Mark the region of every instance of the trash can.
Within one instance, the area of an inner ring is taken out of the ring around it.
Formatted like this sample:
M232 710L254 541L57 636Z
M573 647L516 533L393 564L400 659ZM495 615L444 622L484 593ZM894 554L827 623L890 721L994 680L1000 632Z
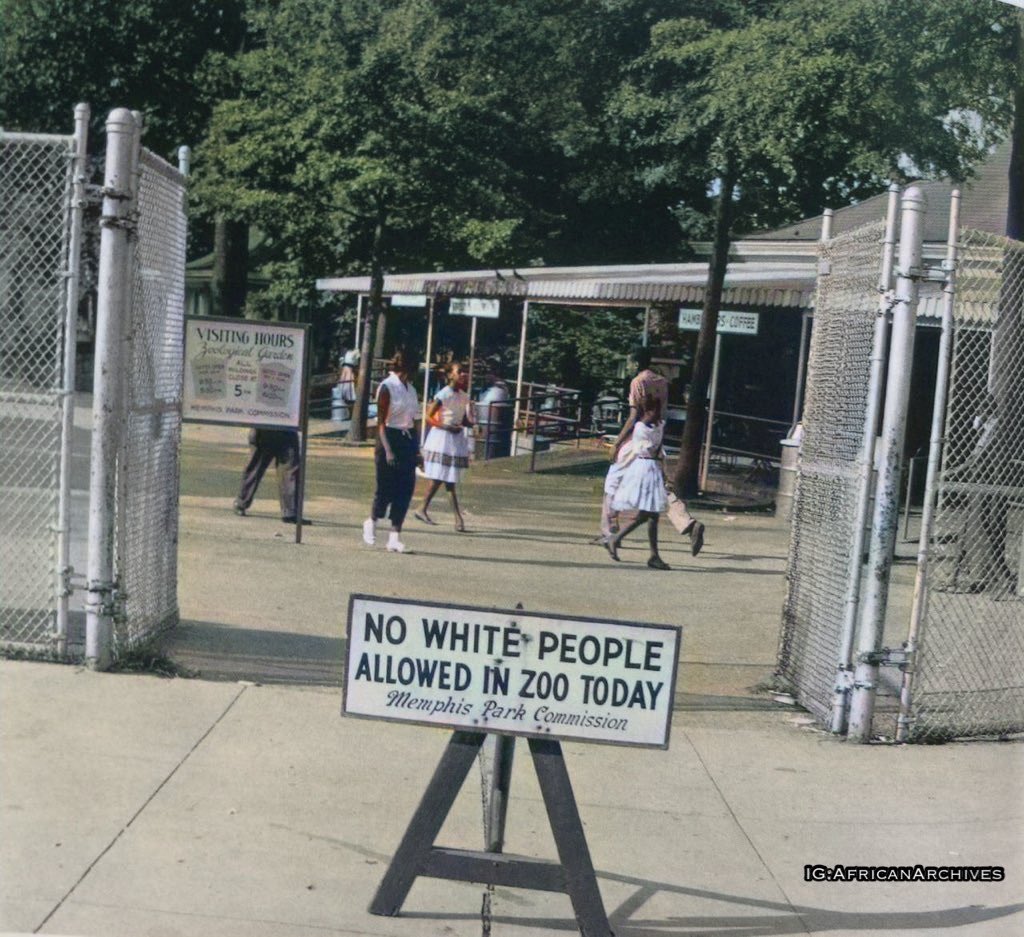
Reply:
M504 401L491 403L480 400L475 405L476 420L475 441L475 456L479 461L509 456L511 452L512 420L513 413L510 404Z
M800 445L800 440L792 438L781 439L781 452L778 491L777 489L775 515L788 521L792 516L792 509L795 493L796 475Z

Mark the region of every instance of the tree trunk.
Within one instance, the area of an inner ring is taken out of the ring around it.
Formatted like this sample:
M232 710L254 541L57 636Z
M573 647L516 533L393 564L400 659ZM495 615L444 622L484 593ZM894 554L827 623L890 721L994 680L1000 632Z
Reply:
M701 446L704 433L708 387L717 332L718 319L731 239L730 232L733 209L732 205L735 181L731 171L727 169L723 176L715 218L713 254L710 263L690 386L683 437L674 475L675 492L683 500L695 497L699 489L699 473Z
M214 242L214 263L211 284L211 305L213 314L218 316L239 317L243 316L247 295L248 242L248 226L243 222L233 221L218 215L215 221Z
M385 215L381 210L375 227L371 253L371 266L370 289L365 315L365 321L361 339L359 370L356 385L356 395L348 438L352 442L361 442L367 440L367 420L374 352L377 344L376 333L382 331L383 287L383 247L385 232Z
M1010 163L1008 181L1008 206L1005 231L1008 237L1017 240L1024 240L1024 12L1018 14L1018 29L1016 39L1016 79L1014 97L1014 117L1012 130Z

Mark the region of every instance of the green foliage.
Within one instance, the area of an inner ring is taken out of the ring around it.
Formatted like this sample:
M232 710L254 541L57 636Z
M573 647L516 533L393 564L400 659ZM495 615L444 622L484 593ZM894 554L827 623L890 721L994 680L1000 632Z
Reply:
M100 130L110 110L120 105L145 112L147 146L169 158L180 144L194 144L202 137L213 97L224 91L227 55L238 50L244 33L241 0L0 0L0 126L31 132L69 132L74 104L85 102L92 106L94 134Z
M317 277L370 271L674 261L685 258L688 239L709 239L715 187L727 171L737 179L735 227L770 227L872 194L908 172L965 174L1012 118L1014 13L1002 3L963 0L491 0L0 0L0 126L45 132L68 128L74 103L89 101L97 130L110 107L125 105L147 113L147 145L169 157L178 144L202 141L194 158L193 221L198 228L218 215L260 227L271 287L250 299L249 313L319 321L331 303L313 287ZM595 384L604 362L636 338L623 313L566 314L536 314L535 376Z
M623 389L617 375L620 364L627 354L639 341L643 319L642 312L635 309L590 309L580 310L561 307L531 309L529 327L530 339L526 371L527 379L539 381L559 381L561 385L581 389L585 400L591 400L605 390L620 393Z
M819 212L825 204L843 204L872 194L910 171L931 175L948 173L963 179L991 143L1004 134L1012 118L1012 16L998 4L947 3L936 0L847 0L839 4L825 0L770 0L756 4L724 3L695 7L688 16L661 21L652 29L650 47L637 61L611 106L622 132L633 135L643 178L661 185L668 178L692 183L694 174L708 184L729 170L738 180L738 222L748 229L758 229Z
M521 2L394 0L383 2L281 0L276 3L254 3L250 12L252 47L236 61L241 92L217 107L208 139L195 158L195 205L209 217L218 212L260 226L277 246L277 259L294 271L289 280L310 285L293 303L312 305L314 277L368 269L377 232L384 230L381 264L392 270L607 261L675 259L682 248L681 217L692 231L694 218L679 205L679 190L644 186L622 167L631 155L612 138L606 125L606 103L630 61L644 49L659 4L634 0L525 0Z

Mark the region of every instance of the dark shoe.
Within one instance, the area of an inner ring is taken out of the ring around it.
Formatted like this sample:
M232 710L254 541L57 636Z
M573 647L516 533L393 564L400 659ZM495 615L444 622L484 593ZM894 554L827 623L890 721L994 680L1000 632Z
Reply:
M438 523L432 519L425 511L414 511L414 517L418 520L424 523L435 527Z
M704 540L705 525L701 522L695 521L690 532L691 548L691 554L694 558L699 554L703 546Z
M240 516L246 516L246 509L236 502L233 507L234 513Z
M297 520L296 516L282 517L282 521L287 524L296 524ZM312 521L306 518L302 518L301 523L304 526L312 524Z
M647 563L648 567L657 570L669 570L672 568L658 556L652 556Z
M603 541L603 544L613 560L620 561L617 551L618 543L615 538L610 538L607 540Z

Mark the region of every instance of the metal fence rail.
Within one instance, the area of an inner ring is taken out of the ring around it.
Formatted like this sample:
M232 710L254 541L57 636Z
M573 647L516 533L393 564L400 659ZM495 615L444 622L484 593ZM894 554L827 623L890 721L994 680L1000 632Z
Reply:
M0 645L23 645L42 652L55 651L55 618L58 601L59 470L64 400L64 329L68 265L69 214L73 177L74 137L0 134L0 464Z
M1024 244L976 231L961 232L953 322L953 357L947 406L945 438L927 580L927 604L917 658L910 738L920 740L1024 732L1024 600L1021 595L1024 520Z
M178 462L180 439L186 225L184 176L158 157L143 148L139 162L136 233L132 243L129 336L122 443L118 461L117 539L115 567L121 607L113 625L115 654L137 646L177 623Z
M842 625L848 610L851 577L859 576L860 558L850 549L861 521L859 491L865 455L865 417L868 410L871 361L878 308L879 269L885 223L872 223L823 243L820 249L824 273L819 277L803 424L804 432L793 512L793 520L777 672L794 687L800 703L826 722L830 720L842 637Z

